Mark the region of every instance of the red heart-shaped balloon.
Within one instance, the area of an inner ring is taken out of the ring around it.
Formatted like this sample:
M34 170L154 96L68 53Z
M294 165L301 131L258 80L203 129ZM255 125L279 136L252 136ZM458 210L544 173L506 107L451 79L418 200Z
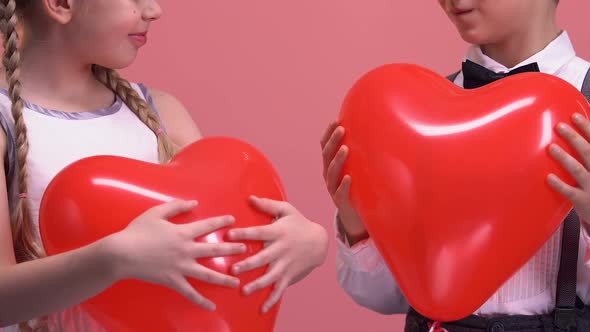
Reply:
M548 153L548 144L557 143L573 155L577 156L555 132L557 122L571 123L571 116L575 111L587 116L590 107L583 95L568 83L556 77L539 73L528 73L515 75L478 89L463 90L430 70L407 64L393 64L380 67L366 74L350 90L343 104L340 116L341 124L346 130L344 141L351 151L343 174L350 174L352 179L351 198L377 247L383 256L410 305L427 317L441 321L453 321L472 314L512 275L529 260L558 227L571 208L571 203L545 183L547 175L553 172L572 185L573 179Z
M129 222L151 207L173 199L197 200L200 204L194 211L172 218L172 222L183 223L220 215L232 215L236 217L235 228L264 225L272 222L272 217L256 211L247 201L250 195L280 200L286 198L278 175L269 161L253 147L236 139L218 137L204 139L190 145L177 154L169 165L160 165L114 156L97 156L83 159L68 166L52 180L43 198L40 211L40 227L44 246L49 255L65 252L88 244L125 228ZM100 294L82 304L102 325L113 331L217 331L226 332L273 331L278 305L268 314L261 314L260 309L272 289L267 289L248 296L241 295L241 290L221 287L190 279L198 291L218 305L214 313L200 308L171 289L137 280L120 281ZM244 255L199 259L200 264L229 275L231 265L260 251L264 244L250 241ZM227 231L227 227L195 240L207 242L222 242ZM266 271L266 266L240 275L241 286L259 277Z

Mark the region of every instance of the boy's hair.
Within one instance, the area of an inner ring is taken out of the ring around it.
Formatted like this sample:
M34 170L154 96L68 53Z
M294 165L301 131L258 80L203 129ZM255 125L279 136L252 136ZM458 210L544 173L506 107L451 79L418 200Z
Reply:
M0 0L0 31L3 35L4 52L2 62L6 72L6 77L11 104L11 111L14 119L18 178L17 182L19 193L27 194L27 168L26 161L29 148L26 128L22 113L24 101L21 97L21 85L19 78L20 53L18 48L19 38L16 29L19 16L23 16L37 0ZM138 117L144 123L152 130L157 137L158 143L159 159L161 163L168 162L176 152L177 148L166 133L162 131L159 117L149 105L133 88L129 82L119 76L115 70L93 64L92 71L97 80L101 82L119 96ZM11 214L11 222L14 247L17 263L45 256L43 248L35 241L29 206L26 198L20 198Z

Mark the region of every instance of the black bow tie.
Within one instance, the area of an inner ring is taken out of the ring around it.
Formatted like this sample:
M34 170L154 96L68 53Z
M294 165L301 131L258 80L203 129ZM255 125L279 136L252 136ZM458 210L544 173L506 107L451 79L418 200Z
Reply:
M539 72L539 68L537 63L532 63L516 68L513 70L506 73L496 73L480 65L468 60L462 63L462 70L464 77L464 89L470 89L477 88L493 82L502 78L513 75L526 72Z

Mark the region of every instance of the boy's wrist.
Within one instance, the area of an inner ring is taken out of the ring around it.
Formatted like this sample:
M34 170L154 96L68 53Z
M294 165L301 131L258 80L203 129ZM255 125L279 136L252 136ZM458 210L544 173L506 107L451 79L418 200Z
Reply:
M349 246L352 246L357 243L369 238L369 235L365 227L361 223L361 227L349 227L351 226L346 227L342 220L344 219L339 211L336 217L337 221L337 229L340 234L346 241ZM350 225L350 223L346 223L346 225Z

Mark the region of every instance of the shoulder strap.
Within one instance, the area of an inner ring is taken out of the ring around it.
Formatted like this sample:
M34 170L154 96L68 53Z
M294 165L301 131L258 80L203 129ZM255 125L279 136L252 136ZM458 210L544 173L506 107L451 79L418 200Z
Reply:
M577 271L580 231L580 220L573 208L563 222L563 228L561 248L561 256L557 280L556 303L554 322L557 328L567 331L571 327L576 326L576 316L575 307L577 295Z
M156 106L153 99L148 87L145 85L141 83L133 83L132 86L143 98L145 100L146 100L154 112L159 113L159 111Z
M580 221L575 211L572 209L564 221L562 238L561 255L559 270L557 280L556 305L554 321L557 328L567 331L571 327L576 326L576 315L575 310L577 286L577 273L578 249L580 233ZM590 103L590 69L586 74L581 90L582 93ZM458 71L446 77L453 83L460 71Z
M580 231L580 222L579 218L573 209L566 218L563 223L563 228L561 252L561 256L557 282L555 321L556 327L565 330L576 325L576 317L575 310L577 286L577 271ZM588 70L585 77L581 88L581 92L590 103L590 70Z
M161 120L159 111L153 99L149 89L147 86L142 83L131 83L132 86L135 91L148 103L151 108ZM162 122L161 123L161 128L166 132L166 128Z
M9 205L10 211L13 211L18 199L18 192L17 177L18 171L16 148L16 132L11 110L11 100L4 94L5 90L0 90L0 128L4 131L7 140L6 145L7 149L4 162L4 169L8 194Z
M584 79L583 84L581 90L582 93L586 98L590 103L590 70L588 70Z

